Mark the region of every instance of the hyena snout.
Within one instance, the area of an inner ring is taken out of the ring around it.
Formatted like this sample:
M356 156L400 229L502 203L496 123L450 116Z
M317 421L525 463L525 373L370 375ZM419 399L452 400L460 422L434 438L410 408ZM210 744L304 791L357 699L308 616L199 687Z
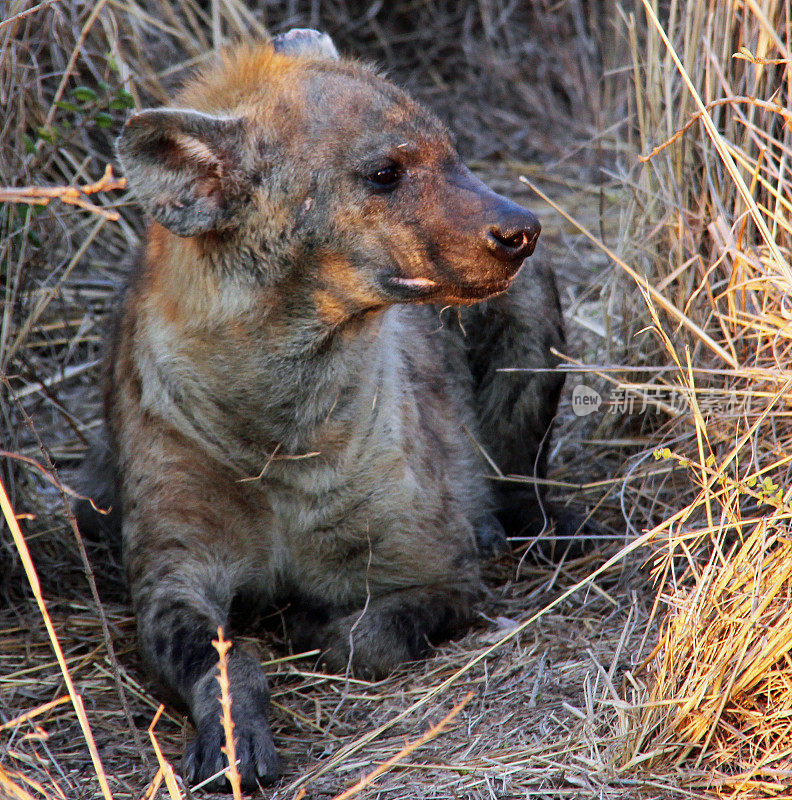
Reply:
M518 272L524 260L533 253L542 227L534 214L511 200L495 192L464 168L451 182L452 190L445 195L444 214L455 239L448 244L456 270L458 282L473 296L479 288L482 294L502 292L507 288ZM458 251L459 244L465 247L464 254Z
M458 218L467 216L473 224L480 246L502 264L501 268L505 277L515 274L524 259L532 254L542 227L534 214L511 200L495 192L466 169L457 185L461 191L456 206L450 210Z
M523 260L533 253L540 231L540 224L532 213L516 205L516 210L504 215L503 219L489 227L484 237L486 246L490 253L505 264L521 264Z

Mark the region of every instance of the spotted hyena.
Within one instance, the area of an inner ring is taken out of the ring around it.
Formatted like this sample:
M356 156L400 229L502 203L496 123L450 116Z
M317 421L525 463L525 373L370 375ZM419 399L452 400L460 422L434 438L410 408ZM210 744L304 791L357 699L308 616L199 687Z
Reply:
M284 606L295 642L321 648L328 668L381 676L466 624L480 585L479 552L504 536L498 518L513 527L530 524L534 489L507 491L485 477L494 462L504 473L543 474L547 440L563 378L552 370L564 338L555 281L547 266L525 261L541 229L532 213L492 191L463 166L442 123L367 65L339 57L329 37L312 31L293 31L267 44L237 48L193 79L170 107L144 110L127 121L117 145L131 194L151 218L142 253L125 293L107 358L106 412L110 459L95 486L95 497L120 511L124 557L143 657L156 681L187 706L198 732L183 762L187 779L203 779L223 767L214 638L234 607L265 603ZM230 677L241 774L247 787L275 778L279 766L268 724L268 682L257 660L239 646L231 648ZM501 373L499 367L539 367L537 372Z

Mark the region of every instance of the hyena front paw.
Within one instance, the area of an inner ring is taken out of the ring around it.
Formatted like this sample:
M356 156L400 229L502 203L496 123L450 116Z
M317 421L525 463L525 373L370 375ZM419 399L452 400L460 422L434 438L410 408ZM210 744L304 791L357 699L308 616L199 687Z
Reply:
M328 626L318 643L322 651L322 661L331 672L342 674L351 666L357 676L365 679L378 680L386 677L403 663L416 660L424 654L429 645L425 640L411 641L418 638L409 629L410 625L404 625L404 630L399 629L389 614L378 614L375 609L369 617L359 612L339 620Z
M260 784L270 784L278 778L280 771L278 757L266 717L262 714L235 719L234 735L236 740L236 753L243 791L252 791ZM226 767L228 763L226 756L220 750L225 744L225 735L219 720L208 719L198 725L196 738L188 745L183 762L184 779L190 784L200 783ZM230 791L230 783L222 777L210 784L213 791Z
M478 585L441 585L437 586L397 591L372 599L367 607L360 611L335 620L326 626L316 643L322 649L324 662L332 671L343 672L350 663L357 675L380 680L404 663L414 661L426 655L433 642L446 638L466 624L470 617L470 605L478 589Z

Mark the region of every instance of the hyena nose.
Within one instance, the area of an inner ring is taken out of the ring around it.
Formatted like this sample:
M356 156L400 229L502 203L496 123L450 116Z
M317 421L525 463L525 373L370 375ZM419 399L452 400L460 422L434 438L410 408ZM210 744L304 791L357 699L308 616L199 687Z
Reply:
M494 256L500 260L506 262L522 261L533 253L541 228L540 224L534 215L527 211L523 211L519 220L510 220L508 224L491 226L486 233L487 247Z

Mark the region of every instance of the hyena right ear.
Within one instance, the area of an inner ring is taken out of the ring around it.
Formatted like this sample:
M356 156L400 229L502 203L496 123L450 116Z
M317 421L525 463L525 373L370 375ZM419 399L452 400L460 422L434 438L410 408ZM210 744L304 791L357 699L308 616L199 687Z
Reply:
M313 29L303 28L295 28L274 37L272 41L272 45L276 52L294 56L302 55L317 58L325 58L333 60L339 60L339 54L332 40L329 35Z
M117 152L127 178L128 189L145 210L161 224L177 235L185 237L229 227L246 194L242 171L239 167L245 143L244 120L237 118L216 117L191 110L161 108L142 111L129 119L117 141Z

